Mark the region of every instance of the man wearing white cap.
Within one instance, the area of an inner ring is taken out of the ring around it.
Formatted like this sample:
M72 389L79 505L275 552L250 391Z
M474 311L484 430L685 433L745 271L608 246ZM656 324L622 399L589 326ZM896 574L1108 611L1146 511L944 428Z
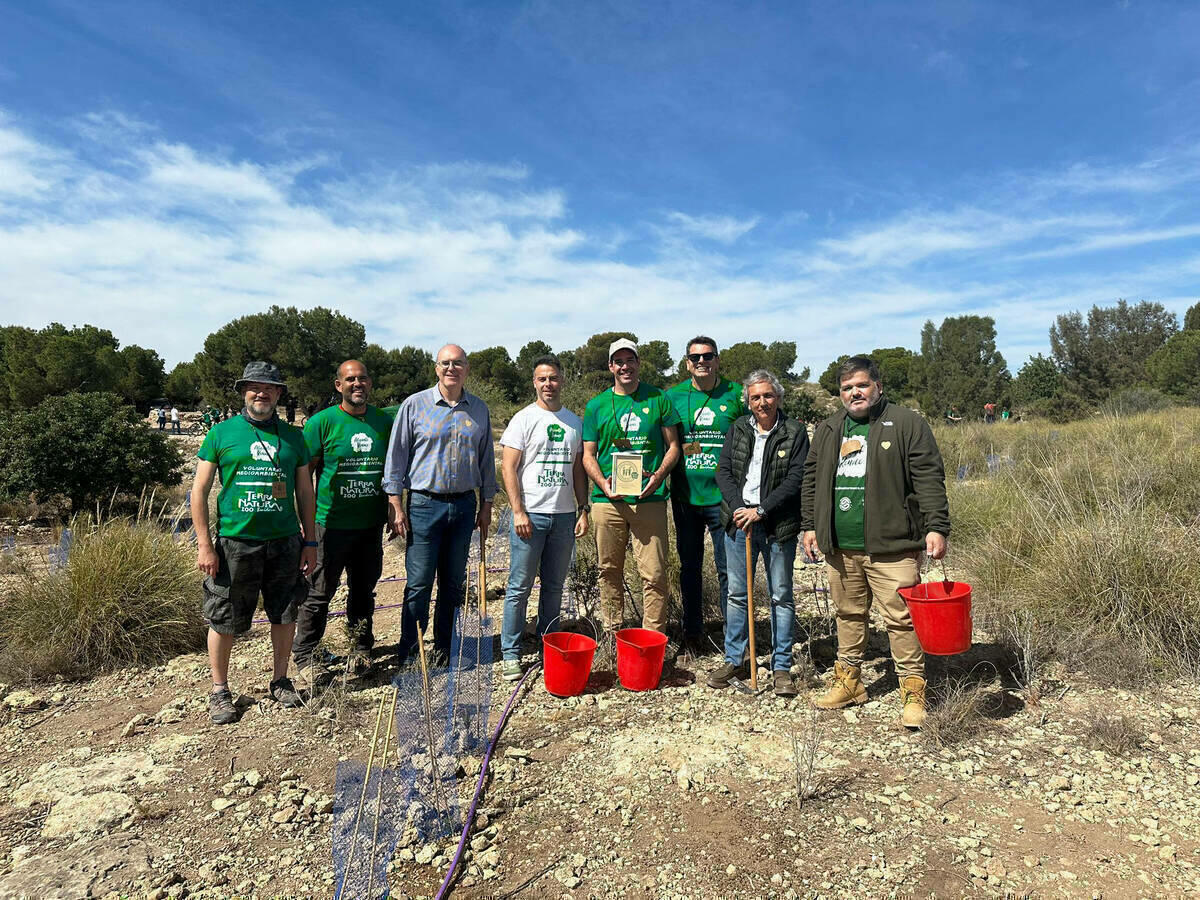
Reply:
M609 368L615 384L588 402L583 420L584 467L592 483L592 519L596 537L603 614L607 623L618 624L623 617L624 568L626 544L631 535L638 571L643 583L643 628L664 632L669 588L667 574L667 477L681 456L677 427L680 419L662 390L640 383L640 361L636 344L625 337L612 342L608 350ZM614 453L640 454L643 474L640 493L618 496L612 483Z

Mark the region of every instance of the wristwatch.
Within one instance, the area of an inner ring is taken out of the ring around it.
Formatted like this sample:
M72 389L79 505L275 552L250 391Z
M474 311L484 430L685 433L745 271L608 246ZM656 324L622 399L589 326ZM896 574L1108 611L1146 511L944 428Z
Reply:
M758 505L756 508L757 515L761 518L765 518L766 513L762 505Z
M578 512L583 512L585 513L590 512L590 504L583 504L578 507Z

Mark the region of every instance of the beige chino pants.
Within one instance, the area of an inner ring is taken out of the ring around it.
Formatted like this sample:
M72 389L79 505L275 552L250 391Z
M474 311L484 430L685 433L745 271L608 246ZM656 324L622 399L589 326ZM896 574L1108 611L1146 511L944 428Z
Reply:
M667 539L668 535L666 503L661 501L632 504L620 501L613 503L594 503L592 507L592 521L597 545L602 613L608 625L620 623L623 617L624 585L624 568L627 544L631 536L637 569L643 584L643 628L665 632L669 587L667 573Z
M862 551L837 550L826 557L831 597L837 615L838 657L844 664L857 667L862 664L868 640L869 609L873 600L878 602L888 633L891 651L899 679L912 674L924 678L924 653L915 634L907 605L897 592L899 588L914 586L921 579L918 553L870 555Z

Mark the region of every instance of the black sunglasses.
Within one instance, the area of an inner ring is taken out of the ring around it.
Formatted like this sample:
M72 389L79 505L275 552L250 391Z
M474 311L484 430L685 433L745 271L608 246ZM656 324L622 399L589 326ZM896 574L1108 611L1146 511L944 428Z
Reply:
M715 352L704 352L702 353L691 353L687 354L687 359L694 363L703 361L705 362L709 362L715 359L717 355Z

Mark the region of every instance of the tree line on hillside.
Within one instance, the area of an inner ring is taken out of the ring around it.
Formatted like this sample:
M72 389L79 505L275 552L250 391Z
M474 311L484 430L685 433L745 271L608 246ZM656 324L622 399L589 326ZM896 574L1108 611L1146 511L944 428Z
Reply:
M361 358L374 377L374 399L381 405L396 403L433 382L433 355L418 347L386 348L367 341L364 325L323 306L305 310L274 306L269 311L237 318L205 337L202 350L167 373L157 352L133 344L122 348L111 332L91 325L69 328L56 323L40 330L14 326L0 328L0 409L29 409L44 399L80 391L112 394L144 411L161 397L185 407L235 403L232 386L247 359L268 358L288 376L290 392L303 407L321 406L331 398L334 368L346 358ZM925 322L919 352L901 346L870 350L881 369L887 395L938 418L953 408L966 418L977 418L986 402L1059 421L1077 417L1133 390L1165 401L1200 403L1200 303L1187 310L1181 330L1175 315L1156 302L1119 303L1058 316L1049 333L1050 356L1034 355L1013 377L997 347L995 321L990 317L967 315ZM533 359L555 350L537 338L524 345L514 359L502 345L469 352L472 390L501 407L512 408L533 398L530 375ZM612 340L628 333L595 333L578 347L556 351L569 381L565 401L574 408L610 382L606 349ZM769 369L793 385L809 379L808 369L795 374L796 344L791 341L740 342L721 349L722 374L739 381L757 367ZM639 342L643 380L659 387L687 378L685 361L671 358L667 341L653 338ZM790 413L807 418L817 414L810 393L793 392ZM833 360L817 381L831 396L837 393L836 368L847 356Z

